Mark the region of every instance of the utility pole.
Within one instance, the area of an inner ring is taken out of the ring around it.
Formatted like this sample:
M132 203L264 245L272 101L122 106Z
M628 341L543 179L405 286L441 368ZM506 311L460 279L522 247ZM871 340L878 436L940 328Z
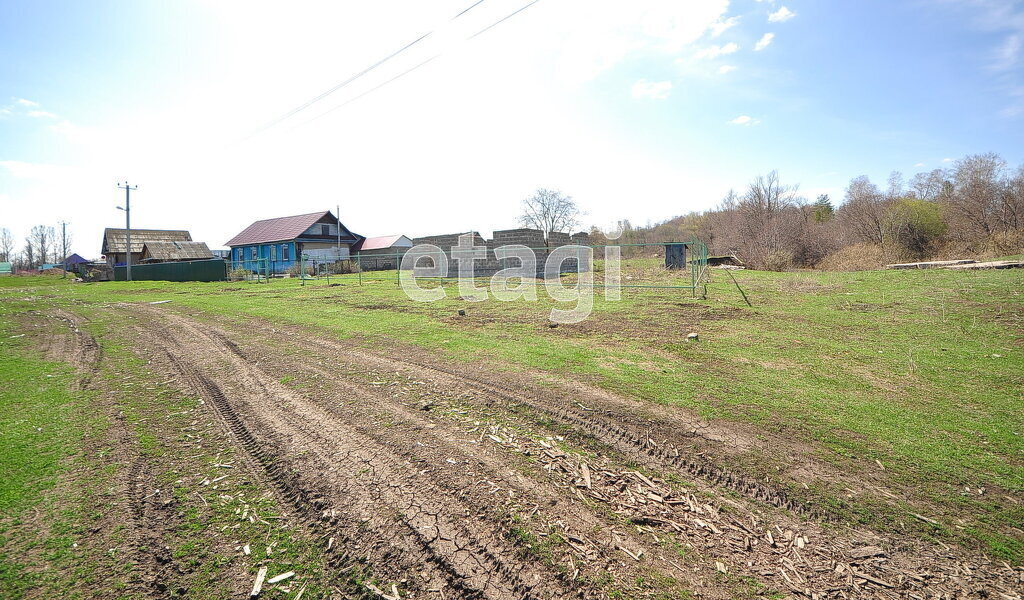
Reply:
M341 257L341 233L340 210L340 204L338 204L336 209L337 211L336 215L337 225L337 237L338 255L338 259L340 263Z
M131 240L130 217L130 191L137 190L137 186L130 186L127 181L122 185L118 183L118 188L124 189L126 193L126 198L125 207L116 207L126 212L126 281L132 281L131 270L132 263L131 258Z
M62 269L63 273L62 278L66 278L68 265L67 264L67 249L68 245L67 243L66 222L62 221L60 222L62 229L61 237Z

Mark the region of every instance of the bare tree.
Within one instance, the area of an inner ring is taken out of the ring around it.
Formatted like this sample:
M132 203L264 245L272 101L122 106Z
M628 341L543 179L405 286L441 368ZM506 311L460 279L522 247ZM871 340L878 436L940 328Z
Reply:
M766 175L756 177L750 184L746 193L738 202L737 209L739 216L739 230L743 238L743 253L752 264L765 268L786 268L788 260L781 255L785 252L785 241L791 225L796 224L784 218L786 211L795 205L796 187L783 185L779 178L778 172L773 170Z
M31 236L25 239L25 245L23 251L23 267L29 269L33 268L37 265L35 259L36 253Z
M30 232L30 238L34 247L36 257L40 263L46 263L50 255L52 249L55 235L53 226L35 225Z
M9 228L0 228L0 262L12 262L12 255L14 251L14 239Z
M568 232L579 225L580 209L572 198L557 191L540 188L529 198L523 200L523 214L519 218L520 225L542 230L546 239L551 232Z
M951 193L944 199L955 230L963 237L989 236L1003 225L997 219L1006 181L1006 162L994 153L966 156L956 163L953 174L953 187Z
M860 176L851 180L846 192L845 202L840 208L838 212L840 219L856 237L863 241L882 245L885 238L885 212L889 202L874 183L866 176Z
M902 197L904 194L904 181L902 173L899 171L891 171L888 181L888 195L890 199L896 199Z
M919 173L912 178L910 185L912 193L919 199L933 201L939 201L948 185L949 174L944 169L935 169L926 173Z
M1000 208L999 215L1000 219L1008 229L1024 230L1024 165L1022 165L1006 183Z

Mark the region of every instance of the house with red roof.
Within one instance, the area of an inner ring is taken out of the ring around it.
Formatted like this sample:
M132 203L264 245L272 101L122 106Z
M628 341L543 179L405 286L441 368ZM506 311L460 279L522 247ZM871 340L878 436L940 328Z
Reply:
M274 273L284 273L300 263L300 256L305 256L307 261L332 262L349 259L352 247L364 241L365 237L351 232L330 210L306 214L262 220L253 223L226 243L230 249L233 268L241 268L256 271Z
M392 235L367 238L352 246L351 251L362 270L386 270L395 269L400 262L402 255L413 246L412 240L404 235Z

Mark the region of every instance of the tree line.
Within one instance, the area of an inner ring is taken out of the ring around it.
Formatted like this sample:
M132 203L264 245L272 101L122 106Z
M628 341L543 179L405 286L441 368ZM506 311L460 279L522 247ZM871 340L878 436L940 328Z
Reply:
M0 228L0 262L11 262L15 269L23 270L39 268L42 264L61 263L69 256L72 236L64 227L57 227L45 225L37 225L32 227L20 246L9 228Z
M996 153L970 155L954 162L950 168L918 173L907 181L899 171L893 171L883 189L864 175L851 179L841 203L836 205L828 195L821 195L812 201L800 195L798 186L783 183L777 171L755 177L741 194L733 190L712 210L691 213L644 227L634 227L627 221L620 222L620 243L656 243L666 241L684 241L692 235L704 240L713 254L734 254L753 268L776 270L791 268L872 268L888 262L944 258L999 256L1024 252L1024 165L1013 169ZM591 233L600 240L605 234L595 229Z

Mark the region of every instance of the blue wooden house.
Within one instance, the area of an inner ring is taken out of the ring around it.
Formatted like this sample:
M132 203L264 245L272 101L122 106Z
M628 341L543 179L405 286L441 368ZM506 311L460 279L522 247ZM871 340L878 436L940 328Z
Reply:
M331 262L348 259L351 247L365 238L350 231L329 211L256 221L226 243L229 248L232 267L274 274L286 273L291 268L298 265L300 254L319 262Z

